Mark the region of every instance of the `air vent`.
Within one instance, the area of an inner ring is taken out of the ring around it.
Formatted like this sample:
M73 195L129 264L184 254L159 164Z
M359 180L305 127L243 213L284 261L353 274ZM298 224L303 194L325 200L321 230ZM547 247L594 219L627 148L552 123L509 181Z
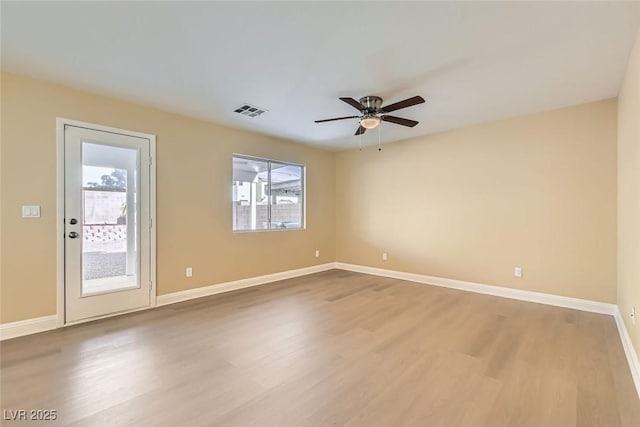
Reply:
M246 116L253 117L257 117L261 115L267 111L267 110L248 104L244 104L233 111L235 112Z

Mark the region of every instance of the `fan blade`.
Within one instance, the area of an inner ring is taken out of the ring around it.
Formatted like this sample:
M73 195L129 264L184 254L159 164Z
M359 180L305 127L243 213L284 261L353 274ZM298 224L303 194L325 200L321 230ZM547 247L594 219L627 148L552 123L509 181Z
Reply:
M355 133L354 135L359 135L363 134L366 130L367 129L362 126L359 126L359 127Z
M381 120L401 125L409 127L413 127L415 126L420 122L412 120L398 117L394 116L384 115L385 116L381 116Z
M420 96L415 96L383 107L378 111L381 113L386 113L400 109L423 103L426 101Z
M363 111L365 109L363 105L355 99L347 97L340 97L339 99L355 108L359 111Z
M359 116L346 116L348 117L343 117L335 118L320 120L316 120L315 123L319 123L332 121L348 119L357 118L361 117Z

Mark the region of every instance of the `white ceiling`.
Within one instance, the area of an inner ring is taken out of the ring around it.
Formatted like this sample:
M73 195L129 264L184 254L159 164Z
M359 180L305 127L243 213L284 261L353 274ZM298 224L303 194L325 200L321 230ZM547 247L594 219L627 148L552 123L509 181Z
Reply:
M2 1L2 65L3 69L220 123L329 148L350 148L358 146L357 119L315 125L314 120L358 113L337 98L379 95L389 104L417 94L427 99L427 103L392 113L421 122L414 129L384 123L380 134L385 142L616 96L640 20L640 2L615 3L549 2L464 2L128 2L43 3ZM249 103L269 110L257 119L232 113L241 103ZM378 133L376 129L363 135L363 143L377 143Z

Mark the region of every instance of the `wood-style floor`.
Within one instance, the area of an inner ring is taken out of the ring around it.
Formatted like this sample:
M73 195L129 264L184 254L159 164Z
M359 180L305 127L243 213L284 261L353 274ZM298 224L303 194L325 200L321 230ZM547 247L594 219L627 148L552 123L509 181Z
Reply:
M334 270L3 342L1 350L2 409L57 409L58 421L31 423L37 425L107 426L405 426L607 426L640 426L640 405L612 317L342 271Z

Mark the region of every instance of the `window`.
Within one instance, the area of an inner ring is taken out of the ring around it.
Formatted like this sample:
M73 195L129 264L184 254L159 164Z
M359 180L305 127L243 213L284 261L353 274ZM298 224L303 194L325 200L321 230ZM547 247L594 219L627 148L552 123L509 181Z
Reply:
M233 182L232 186L233 226L233 231L248 231L294 229L304 229L304 186L305 166L283 162L238 155L233 155Z

